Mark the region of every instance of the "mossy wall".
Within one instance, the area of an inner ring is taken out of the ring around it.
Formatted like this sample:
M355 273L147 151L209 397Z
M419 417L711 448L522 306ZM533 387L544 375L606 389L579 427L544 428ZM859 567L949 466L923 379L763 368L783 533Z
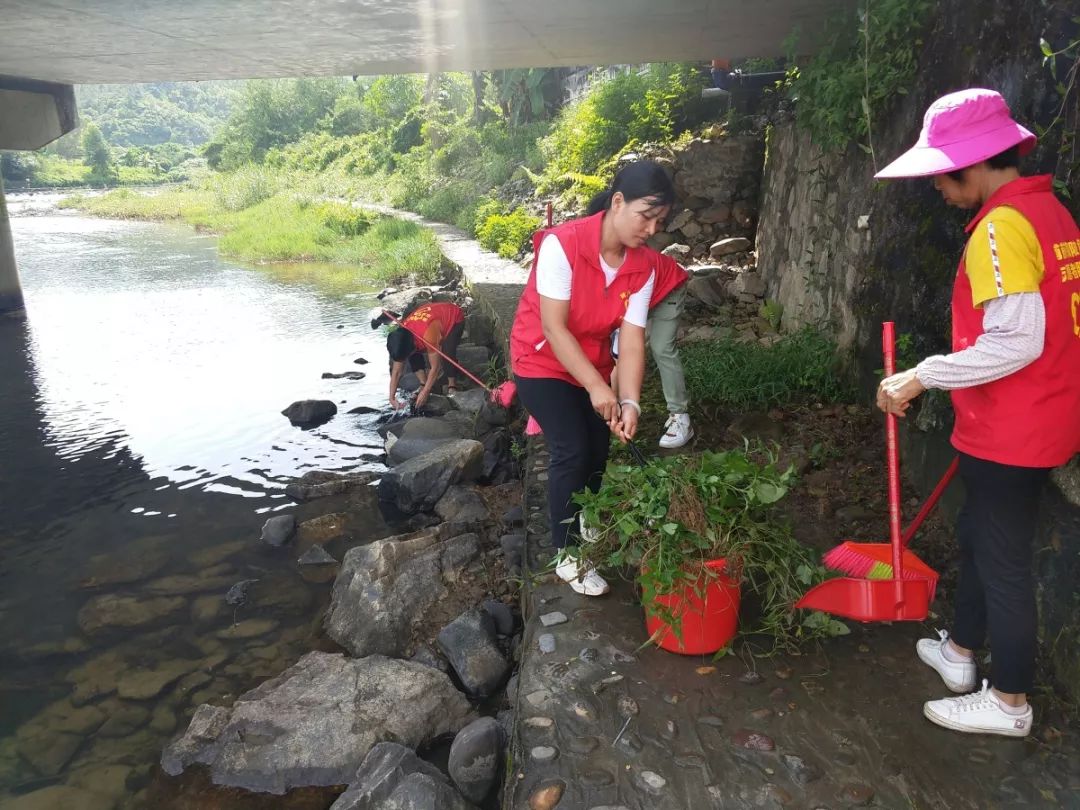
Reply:
M948 350L950 290L965 240L963 229L971 213L947 208L929 181L874 182L875 162L853 143L843 154L822 152L793 121L779 120L769 132L761 217L757 242L759 267L770 296L782 303L786 328L809 323L830 326L850 355L854 371L870 399L881 363L880 323L895 320L899 332L912 335L912 354L920 357ZM924 34L917 79L889 110L876 111L872 136L878 169L911 145L918 136L924 111L934 99L950 91L977 86L995 88L1005 96L1017 118L1034 130L1054 126L1022 167L1025 173L1056 172L1058 177L1070 177L1071 210L1080 213L1080 157L1075 144L1080 92L1074 90L1064 105L1057 82L1043 64L1040 37L1061 48L1078 38L1075 3L1053 0L1002 0L996 3L944 0L935 4ZM1075 458L1072 466L1055 474L1043 508L1035 548L1044 659L1051 661L1060 684L1080 703L1080 598L1075 594L1080 572L1080 469ZM940 396L905 426L905 472L927 493L952 456L947 441L952 412ZM955 492L946 503L954 512L960 500Z

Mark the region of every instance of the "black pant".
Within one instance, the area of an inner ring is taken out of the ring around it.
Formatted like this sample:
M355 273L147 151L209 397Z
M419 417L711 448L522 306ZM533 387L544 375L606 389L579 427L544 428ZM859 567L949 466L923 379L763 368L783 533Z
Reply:
M992 649L992 685L1002 693L1029 693L1033 690L1037 641L1037 616L1032 566L1033 542L1040 496L1050 469L1009 466L980 459L961 453L959 471L966 490L966 499L956 524L961 562L952 640L964 648L977 649L984 644L988 632Z
M457 362L457 352L464 330L464 321L453 327L443 340L439 348L448 357ZM427 366L426 357L427 347L422 345L407 358L406 362L413 373L425 370ZM461 372L455 367L448 363L449 367L444 369L446 376L456 377ZM393 362L391 359L391 369Z
M548 496L551 535L555 548L567 546L567 532L577 533L576 517L580 509L572 501L573 494L587 488L593 492L599 491L610 448L610 429L592 407L589 396L583 388L558 379L514 377L521 402L542 428L551 458L548 474Z
M458 362L457 352L464 330L464 322L461 322L452 328L445 336L439 349L449 358L456 362ZM443 363L445 376L450 377L457 377L462 374L454 365L446 363L444 359Z

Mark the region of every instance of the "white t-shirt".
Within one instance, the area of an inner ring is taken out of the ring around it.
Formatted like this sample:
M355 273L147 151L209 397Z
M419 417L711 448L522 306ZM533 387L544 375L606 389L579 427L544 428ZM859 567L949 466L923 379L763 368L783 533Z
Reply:
M537 259L536 272L537 289L540 295L557 300L570 300L572 285L572 268L559 240L554 234L549 234L543 239ZM640 290L630 296L623 321L643 328L646 326L655 277L655 270ZM601 256L600 265L605 275L607 287L613 282L619 269L608 265Z

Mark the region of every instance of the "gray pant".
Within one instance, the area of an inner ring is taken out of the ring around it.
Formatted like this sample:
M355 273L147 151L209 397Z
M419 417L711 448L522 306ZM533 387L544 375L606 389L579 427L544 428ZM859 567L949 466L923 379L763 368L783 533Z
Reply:
M663 390L669 413L687 413L689 408L689 398L682 366L676 346L676 339L680 316L686 296L687 285L683 284L671 292L654 307L650 311L648 321L649 345L660 374Z

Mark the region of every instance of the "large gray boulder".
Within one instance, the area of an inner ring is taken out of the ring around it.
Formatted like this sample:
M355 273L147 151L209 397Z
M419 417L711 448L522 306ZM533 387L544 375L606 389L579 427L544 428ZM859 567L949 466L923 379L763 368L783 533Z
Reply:
M482 472L484 456L484 445L474 440L462 439L443 445L428 453L411 459L392 469L381 479L379 486L379 499L393 504L402 512L409 513L431 510L451 485L475 480Z
M511 666L496 643L496 628L493 618L485 611L475 608L464 613L440 631L437 637L437 643L469 695L482 698L492 695L505 681Z
M411 750L395 742L383 742L374 746L365 758L349 787L332 806L330 810L384 810L389 807L402 806L401 802L422 787L429 788L426 782L416 785L414 779L407 788L404 783L416 774L449 788L445 777L435 766L422 760ZM427 810L464 810L471 807L458 795L451 790L443 790L440 795L437 788L428 792L435 799L445 799L441 804L437 801L422 806Z
M387 462L389 466L397 466L411 459L436 450L445 445L458 440L463 437L454 436L442 438L393 438L392 434L387 440Z
M446 582L456 581L460 569L472 560L466 555L447 553L457 547L448 527L444 525L407 535L396 536L351 549L346 553L332 590L331 603L324 620L327 634L354 656L381 655L398 656L406 654L413 631L423 620L426 612L447 595Z
M330 400L301 400L293 403L280 413L287 417L293 425L304 427L313 427L324 423L337 414L337 406Z
M213 784L280 795L296 787L348 784L374 745L391 740L413 748L448 733L456 733L474 718L471 707L447 676L437 670L417 663L374 656L355 660L336 653L311 652L276 678L241 696L230 710L201 706L186 733L165 749L161 762L165 772L175 776L194 763L208 765Z

